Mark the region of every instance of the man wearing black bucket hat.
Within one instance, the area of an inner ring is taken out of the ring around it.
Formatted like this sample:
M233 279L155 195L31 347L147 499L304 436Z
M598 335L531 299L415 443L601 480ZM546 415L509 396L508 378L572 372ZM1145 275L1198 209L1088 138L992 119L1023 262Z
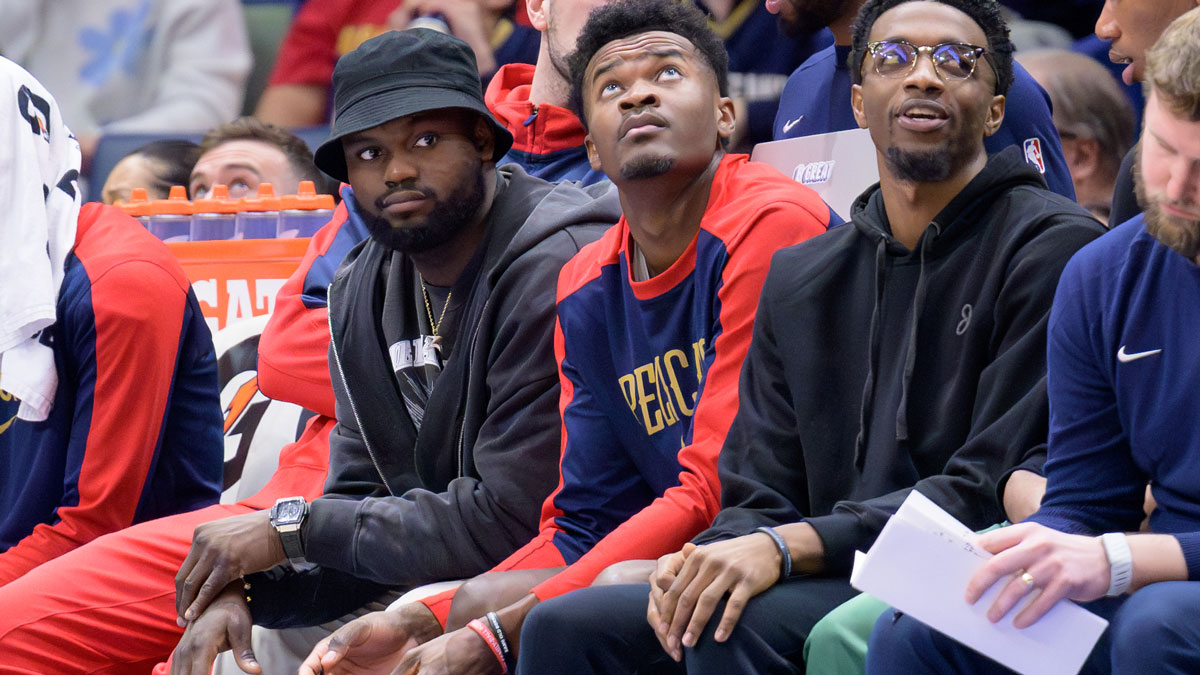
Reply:
M177 608L188 628L174 656L173 672L206 672L218 650L231 646L242 669L257 670L249 644L249 622L270 626L315 625L352 611L390 590L479 573L496 564L535 533L540 504L556 483L559 445L558 384L553 350L555 280L562 263L619 217L619 204L606 187L584 190L573 184L554 185L531 177L515 166L495 167L513 137L486 112L473 55L463 42L431 30L392 32L368 41L340 60L333 75L335 115L329 139L314 153L317 166L340 181L350 220L358 220L372 236L348 255L329 289L330 359L339 423L330 441L330 469L324 497L307 504L302 498L281 499L272 510L201 525L177 579ZM287 561L313 568L297 573Z

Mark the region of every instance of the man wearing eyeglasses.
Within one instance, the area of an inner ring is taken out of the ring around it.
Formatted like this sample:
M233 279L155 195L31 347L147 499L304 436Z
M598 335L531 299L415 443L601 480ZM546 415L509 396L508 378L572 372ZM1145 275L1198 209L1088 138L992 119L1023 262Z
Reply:
M1110 622L1079 671L1090 675L1144 673L1187 675L1200 672L1200 582L1200 431L1194 419L1200 399L1194 376L1200 369L1200 355L1195 348L1200 312L1200 79L1200 7L1194 7L1171 22L1136 66L1145 83L1146 103L1141 138L1135 152L1137 195L1145 211L1079 252L1064 270L1051 315L1048 343L1049 394L1053 410L1047 462L1048 489L1041 507L1029 522L980 537L976 545L996 555L980 565L953 601L973 603L1002 632L1036 631L1067 643L1066 625L1054 626L1051 611L1066 598ZM1008 669L906 615L886 613L870 638L869 666L873 673L1011 673ZM1143 497L1148 481L1158 503L1144 523Z
M853 81L848 62L854 21L864 0L765 0L766 9L775 13L789 34L800 35L827 27L833 36L835 43L812 55L791 74L781 95L773 129L774 139L778 140L853 129L857 127L850 104L850 91ZM1020 64L1014 62L1011 88L1006 92L1007 114L999 129L985 140L985 147L990 155L1015 144L1025 152L1025 160L1038 168L1050 189L1070 198L1077 197L1057 130L1053 122L1051 101L1046 92ZM814 91L828 92L827 96L813 96Z
M752 341L741 375L738 410L720 454L722 509L711 527L678 552L659 559L650 584L588 588L538 605L523 624L519 673L612 673L686 669L688 673L796 673L804 671L803 644L815 622L855 593L847 581L854 550L868 548L888 518L914 487L974 529L1026 516L1038 506L1048 422L1045 357L1047 319L1059 273L1074 252L1104 231L1083 208L1049 190L1016 147L989 157L983 143L1002 123L1012 72L1012 48L998 5L990 0L867 0L854 29L852 103L857 124L869 129L876 148L881 183L860 196L852 209L853 223L776 254L760 301Z

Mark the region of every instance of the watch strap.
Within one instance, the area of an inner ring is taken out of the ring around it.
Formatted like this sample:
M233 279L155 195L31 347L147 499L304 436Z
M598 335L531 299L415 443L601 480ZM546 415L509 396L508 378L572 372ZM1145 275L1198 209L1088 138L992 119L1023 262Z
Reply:
M279 530L279 534L285 554L290 560L304 559L304 549L301 538L300 531L300 526L297 525L291 528Z
M1105 595L1112 597L1121 595L1128 591L1132 581L1132 554L1125 533L1103 533L1100 538L1110 565L1110 585Z
M301 529L308 515L308 503L303 497L289 497L277 500L270 513L270 520L279 537L286 556L293 561L302 561L304 557L304 548L301 533ZM283 503L297 503L301 504L301 513L299 518L296 522L278 523L279 512Z

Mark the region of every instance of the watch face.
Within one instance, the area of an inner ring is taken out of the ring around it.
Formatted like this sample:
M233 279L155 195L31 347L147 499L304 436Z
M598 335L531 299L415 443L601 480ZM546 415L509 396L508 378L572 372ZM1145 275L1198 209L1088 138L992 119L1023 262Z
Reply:
M303 514L304 503L300 501L290 501L280 504L275 519L277 524L293 524L300 521Z

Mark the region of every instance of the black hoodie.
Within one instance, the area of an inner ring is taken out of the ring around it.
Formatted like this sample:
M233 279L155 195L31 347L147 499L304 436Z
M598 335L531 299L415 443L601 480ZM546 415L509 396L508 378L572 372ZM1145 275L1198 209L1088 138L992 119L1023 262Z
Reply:
M541 504L557 483L560 443L559 382L553 349L556 279L563 264L621 217L615 189L607 182L584 188L572 183L552 184L530 176L514 164L498 170L498 187L481 247L451 291L454 302L446 317L455 327L443 352L451 354L430 393L427 409L446 412L426 415L418 433L410 422L392 371L380 321L384 280L391 268L391 251L369 238L348 254L329 289L330 361L339 424L330 437L330 467L323 497L313 502L303 533L306 560L320 566L303 574L289 574L281 568L252 578L254 622L274 627L318 624L360 607L387 589L473 576L488 570L536 534ZM399 274L412 279L411 262Z
M698 543L742 535L756 527L807 520L823 539L828 573L848 573L854 549L866 549L913 486L972 528L980 528L1005 519L999 495L1004 478L1016 467L1040 472L1048 431L1045 358L1047 318L1060 272L1074 252L1104 231L1081 207L1051 192L1015 148L993 155L984 168L931 222L913 252L893 239L878 184L867 190L853 205L851 224L775 254L760 303L751 346L741 377L741 405L719 459L723 509Z

